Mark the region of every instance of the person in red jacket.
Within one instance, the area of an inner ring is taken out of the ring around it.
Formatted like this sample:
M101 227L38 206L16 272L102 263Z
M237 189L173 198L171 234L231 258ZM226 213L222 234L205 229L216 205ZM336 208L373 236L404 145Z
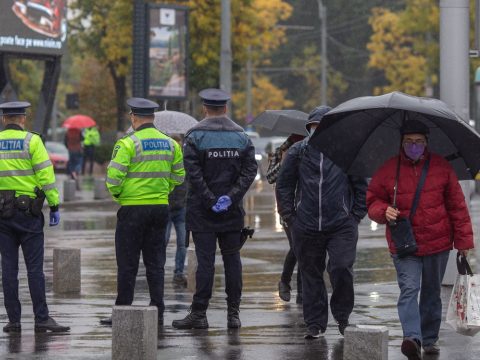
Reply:
M385 224L400 217L409 217L411 207L424 163L429 158L430 162L424 186L421 192L417 209L411 221L418 251L413 255L401 258L397 256L388 225L386 229L386 236L397 274L397 280L400 290L397 306L404 337L401 350L410 360L421 359L421 345L427 354L438 354L440 350L438 346L438 336L442 317L441 284L447 264L450 250L454 247L465 256L474 247L472 226L464 196L453 168L443 157L427 151L429 128L418 120L408 120L401 130L402 136L402 150L400 154L400 169L397 196L397 208L392 207L398 157L391 158L374 174L367 192L368 215L374 221L380 224ZM420 302L417 301L420 290Z

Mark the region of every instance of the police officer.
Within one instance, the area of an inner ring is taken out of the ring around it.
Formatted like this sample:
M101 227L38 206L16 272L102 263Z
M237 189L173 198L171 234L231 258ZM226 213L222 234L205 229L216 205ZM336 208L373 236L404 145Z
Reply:
M198 264L196 275L196 290L190 312L184 319L173 321L172 326L179 329L201 329L208 328L206 312L212 293L216 244L218 239L224 263L228 310L227 323L228 328L239 328L241 324L239 317L239 309L242 287L242 267L240 258L241 230L244 225L244 213L242 202L244 196L255 178L257 171L254 147L243 129L226 116L226 103L231 97L221 89L205 89L198 94L202 99L205 118L191 129L186 135L184 143L184 156L188 182L186 229L192 232Z
M181 149L178 143L155 128L153 123L155 110L159 105L152 101L140 98L130 98L126 102L131 109L130 118L134 132L128 134L115 144L111 161L107 170L106 184L110 194L122 205L117 214L117 223L115 237L115 244L117 264L117 297L115 305L131 305L133 301L135 284L140 255L142 252L151 299L150 305L158 307L158 323L163 326L164 300L164 268L166 257L166 246L165 237L168 218L168 196L175 186L183 183L185 174ZM105 325L111 325L111 317L100 321Z
M46 196L50 209L50 226L58 225L60 218L58 207L59 199L53 167L43 143L39 135L24 130L26 118L26 109L31 105L27 102L19 101L0 104L4 129L0 134L0 248L2 267L2 281L4 296L4 304L10 321L3 328L3 332L21 332L21 306L18 296L18 270L19 246L22 250L27 270L28 281L35 319L34 332L43 332L47 331L60 332L69 331L69 327L59 325L55 320L50 317L45 294L45 282L43 270L44 252L44 218L41 210Z
M85 171L87 160L89 163L89 175L91 176L93 171L93 167L95 154L95 149L100 143L100 134L96 126L92 126L94 127L86 128L84 131L83 138L84 136L83 148L84 156L82 164L82 175L85 175Z

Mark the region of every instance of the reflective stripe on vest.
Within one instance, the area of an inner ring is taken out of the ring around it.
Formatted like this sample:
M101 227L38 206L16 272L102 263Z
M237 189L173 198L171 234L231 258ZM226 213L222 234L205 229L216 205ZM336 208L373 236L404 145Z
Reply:
M129 178L169 178L170 176L170 172L129 172L126 177Z
M181 163L173 164L172 166L172 170L180 170L184 168L183 162L179 162Z
M109 177L107 177L106 180L106 182L111 183L109 184L115 185L117 186L121 184L121 181L116 179L113 179Z
M128 167L113 161L110 161L109 166L109 167L114 168L118 170L123 172L127 172L128 171Z
M173 161L173 158L174 160L173 154L154 154L150 155L142 155L133 157L131 160L132 163L136 163L146 161L153 161L158 160Z
M56 187L56 185L57 184L54 183L50 184L42 186L42 190L47 191L53 189L57 188Z
M30 159L30 155L28 152L22 151L20 152L4 153L0 154L0 159L4 160L11 159Z
M49 160L47 160L43 162L35 165L34 164L33 169L34 171L38 171L43 169L47 167L52 165L51 161Z
M0 177L19 176L26 176L33 175L35 174L33 170L34 169L28 169L24 170L10 170L0 171Z

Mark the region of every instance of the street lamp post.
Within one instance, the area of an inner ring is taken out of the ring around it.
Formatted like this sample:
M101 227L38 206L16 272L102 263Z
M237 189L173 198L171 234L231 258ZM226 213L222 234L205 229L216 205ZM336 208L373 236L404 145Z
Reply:
M322 0L317 0L319 9L319 16L321 23L321 105L327 105L327 44L327 10L324 5Z

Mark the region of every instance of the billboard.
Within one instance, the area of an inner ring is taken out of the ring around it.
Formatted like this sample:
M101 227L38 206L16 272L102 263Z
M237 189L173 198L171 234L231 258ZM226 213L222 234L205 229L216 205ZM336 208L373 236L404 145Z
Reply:
M148 17L149 21L147 30L148 34L148 40L147 44L148 52L148 96L152 98L163 99L185 99L187 96L187 57L188 33L188 16L187 9L183 7L177 7L166 5L157 5L151 4L148 9Z
M0 51L48 55L61 55L66 45L67 26L66 13L66 0L0 0Z

